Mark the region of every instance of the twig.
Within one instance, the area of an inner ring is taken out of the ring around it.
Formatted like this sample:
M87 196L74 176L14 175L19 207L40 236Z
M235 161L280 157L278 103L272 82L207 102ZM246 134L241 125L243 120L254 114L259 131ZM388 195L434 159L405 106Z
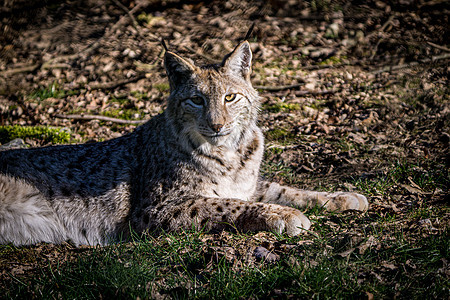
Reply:
M74 54L56 57L47 61L42 64L41 68L46 68L50 67L53 63L62 61L63 60L72 60L76 59L83 54L88 54L94 51L100 46L102 41L108 37L114 32L127 20L127 16L122 16L110 29L110 30L101 37L91 44L82 50ZM129 13L132 14L141 8L143 5L142 3L138 3Z
M430 59L429 58L421 60L422 61L416 61L405 64L396 65L392 65L386 66L382 68L371 72L373 74L378 74L384 72L388 72L411 67L418 65L421 63L427 63L436 61L444 59L450 58L450 54L442 54L444 55L435 56Z
M13 74L29 72L33 72L39 68L44 69L58 68L69 67L66 65L57 63L66 60L74 60L83 54L88 54L97 49L100 45L103 40L111 35L111 33L115 32L119 26L120 26L127 20L127 16L122 16L117 23L112 26L109 31L97 40L85 48L75 54L59 56L44 62L32 65L4 71L0 72L0 75L5 76ZM138 3L130 12L129 10L129 15L131 15L144 6L144 3Z
M362 20L367 19L367 14L361 14L357 15L344 15L346 16L338 15L315 15L301 16L303 15L296 16L297 21L298 20L313 21L328 21L337 19L352 20ZM373 16L374 18L382 16L378 14L377 14Z
M368 42L370 38L376 34L384 32L386 30L387 26L391 24L393 19L394 19L394 15L390 15L388 19L378 30L374 31L367 35L365 39L366 39ZM378 50L378 48L380 44L383 40L383 38L380 38L377 42L375 46L369 59L371 60L375 57Z
M435 44L431 42L427 42L428 45L429 43L429 45L438 49L441 50L448 52L450 52L450 49L446 47L436 44Z
M69 64L62 63L58 63L49 65L46 65L38 63L39 64L30 65L22 67L11 69L10 69L0 72L0 76L5 76L22 73L33 72L41 67L43 69L57 69L70 68Z
M149 120L126 120L115 118L99 115L74 115L76 114L68 115L56 114L55 117L60 118L66 119L83 120L96 120L107 121L122 124L141 124L146 122Z
M254 86L255 89L270 91L280 91L285 90L298 88L304 84L305 83L299 83L297 84L281 86Z
M10 69L0 72L1 77L2 76L6 76L21 73L29 72L33 72L39 68L40 66L40 64L37 64L33 65L27 66L11 69Z
M333 90L315 91L310 91L306 90L302 91L296 91L293 93L297 96L315 95L321 95L332 94L336 93L340 91L340 89L331 89Z
M201 53L195 50L188 46L185 46L183 47L190 51L204 58L213 63L219 63L222 62L213 58L208 55Z
M366 40L370 39L371 37L380 32L384 32L389 24L391 24L392 20L394 19L394 15L391 15L385 23L379 29L372 32L366 36Z
M110 82L87 85L89 86L87 88L91 90L98 89L113 89L115 88L126 84L135 82L146 77L145 74L140 74L132 78Z
M55 63L57 64L45 65L41 66L42 69L59 69L70 68L71 66L69 64L65 63Z
M394 17L392 14L388 19L383 25L380 29L379 32L384 32L386 29L388 25L390 25L394 18Z
M358 63L356 62L343 62L345 63L329 64L315 65L303 66L299 67L303 70L317 70L331 68L336 68L344 66L355 65Z
M132 22L133 27L135 28L139 36L142 37L141 31L139 27L138 23L135 18L134 16L127 7L122 4L119 0L112 0L114 3L127 13Z
M420 8L420 9L427 6L433 6L441 4L446 2L449 0L431 0L433 1L429 1L419 5L418 8Z

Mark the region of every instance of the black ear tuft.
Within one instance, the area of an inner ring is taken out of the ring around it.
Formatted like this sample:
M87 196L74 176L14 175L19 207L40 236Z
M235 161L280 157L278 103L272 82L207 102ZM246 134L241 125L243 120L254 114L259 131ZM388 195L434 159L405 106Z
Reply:
M255 26L255 22L253 22L251 26L247 32L245 37L244 40L245 41L249 39L252 33Z
M246 40L237 47L235 49L231 54L227 55L222 63L223 66L230 72L241 76L245 79L249 81L250 80L251 66L252 54L249 43Z
M169 51L164 39L162 37L161 39L161 43L166 52L168 52Z

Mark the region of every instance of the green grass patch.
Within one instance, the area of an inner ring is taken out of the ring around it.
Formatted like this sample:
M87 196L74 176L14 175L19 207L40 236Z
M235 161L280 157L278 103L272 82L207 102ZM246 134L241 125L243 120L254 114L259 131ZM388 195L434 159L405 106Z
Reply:
M281 128L276 128L268 130L265 134L266 139L270 142L276 142L282 145L288 144L294 142L296 139L296 133L291 130L284 128L279 127Z
M35 275L26 278L10 275L2 284L8 283L8 289L4 289L2 293L5 298L19 298L38 297L43 299L58 298L66 299L79 298L87 299L98 298L152 298L163 296L174 298L222 299L273 298L329 298L336 299L365 298L369 293L381 298L403 297L426 298L447 298L449 285L444 274L438 271L442 266L442 262L449 254L449 242L444 235L432 236L413 243L405 240L387 241L378 240L379 247L369 247L363 254L356 250L347 254L341 254L354 246L346 240L336 238L336 228L327 228L327 222L337 220L328 218L323 221L316 237L308 236L312 243L303 244L304 237L290 238L278 236L278 244L291 244L291 250L280 252L280 261L271 264L245 260L240 254L228 259L215 250L231 243L248 239L247 235L235 234L230 241L214 240L205 241L207 236L200 232L189 232L177 234L164 234L158 237L147 237L134 242L85 250L73 261L42 266ZM348 226L350 217L338 220L339 231Z
M77 91L66 91L60 87L58 83L54 83L47 87L41 87L33 92L29 96L31 99L44 100L48 98L62 98L68 95L72 95L77 93Z
M37 140L41 141L45 144L51 143L52 144L62 144L70 142L70 133L60 128L56 128L41 126L21 126L17 125L11 126L0 126L0 143L4 144L14 139L19 138L23 139L28 138Z
M448 168L444 165L438 162L426 161L412 163L404 161L404 162L395 162L390 169L384 174L371 179L359 179L355 180L354 184L367 195L371 196L376 195L388 196L392 189L396 188L400 185L406 186L411 188L415 188L424 193L433 192L439 189L447 192L450 185L450 177Z
M267 179L281 179L287 184L292 184L298 181L296 174L292 167L287 165L282 161L276 162L265 159L261 165L261 174Z

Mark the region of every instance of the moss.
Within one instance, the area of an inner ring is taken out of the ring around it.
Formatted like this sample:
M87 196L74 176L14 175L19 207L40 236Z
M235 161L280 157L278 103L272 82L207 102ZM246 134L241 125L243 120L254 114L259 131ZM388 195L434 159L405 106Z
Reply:
M0 126L0 143L4 144L14 139L19 138L23 139L28 138L40 140L45 143L59 144L66 143L70 142L70 134L60 128L53 128L42 126L23 126L16 125L12 126Z
M319 63L319 65L331 65L338 64L342 63L343 59L345 59L348 57L344 56L341 57L333 56Z
M113 102L118 103L121 105L125 106L129 106L131 102L128 98L124 97L121 97L117 98L113 96L109 101L109 102Z
M164 19L163 17L155 16L143 12L137 16L137 20L140 24L144 24L149 26L153 26L156 23Z
M284 128L278 128L267 131L266 136L268 141L276 141L282 144L291 142L295 138L295 134L291 131Z
M153 87L157 89L158 91L162 92L166 92L170 90L170 87L168 83L158 83L160 84L155 84Z
M103 115L109 117L117 118L121 119L128 120L136 119L135 115L140 115L138 116L142 117L142 113L139 111L135 109L115 109L107 111L100 113Z
M149 99L147 95L147 93L145 93L137 91L131 91L131 95L137 99L140 100L145 100Z

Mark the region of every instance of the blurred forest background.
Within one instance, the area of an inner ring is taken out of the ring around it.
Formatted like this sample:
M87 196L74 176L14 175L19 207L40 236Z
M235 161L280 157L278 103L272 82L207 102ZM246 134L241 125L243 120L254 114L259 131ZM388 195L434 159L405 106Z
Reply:
M67 1L3 0L0 4L0 142L3 149L101 141L127 134L144 121L163 111L169 88L163 65L162 37L171 50L202 64L218 62L243 38L253 23L255 28L249 40L253 53L253 83L263 98L260 122L266 137L265 161L262 167L263 176L278 182L309 189L358 191L368 196L371 207L367 213L338 215L306 211L314 223L311 234L293 239L265 232L253 235L192 233L176 236L151 237L147 240L103 249L48 245L25 247L0 246L0 297L22 297L67 298L78 294L90 298L122 295L129 298L200 297L254 298L269 297L300 298L327 297L448 298L450 269L448 262L450 101L449 90L450 52L449 28L450 4L444 0L345 1L319 0L224 1L130 0L81 0Z

